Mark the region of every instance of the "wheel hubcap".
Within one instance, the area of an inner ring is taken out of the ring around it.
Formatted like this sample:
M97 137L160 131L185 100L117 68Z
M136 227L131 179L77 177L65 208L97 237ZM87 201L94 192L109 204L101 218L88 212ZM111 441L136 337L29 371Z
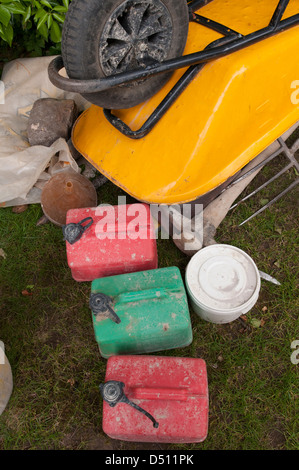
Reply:
M100 61L104 74L109 75L147 66L154 63L160 62L166 59L171 45L172 37L172 22L168 10L160 0L127 0L120 5L113 13L104 28L100 41L99 56L100 54Z

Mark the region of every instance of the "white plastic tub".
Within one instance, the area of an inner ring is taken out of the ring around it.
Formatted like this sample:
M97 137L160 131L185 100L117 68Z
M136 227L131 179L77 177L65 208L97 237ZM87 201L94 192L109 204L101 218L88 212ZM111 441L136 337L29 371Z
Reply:
M216 244L204 248L194 255L191 259L186 270L186 286L193 309L202 319L214 323L228 323L236 320L239 316L248 312L255 304L258 299L261 284L259 272L253 260L243 251L236 247L222 244Z

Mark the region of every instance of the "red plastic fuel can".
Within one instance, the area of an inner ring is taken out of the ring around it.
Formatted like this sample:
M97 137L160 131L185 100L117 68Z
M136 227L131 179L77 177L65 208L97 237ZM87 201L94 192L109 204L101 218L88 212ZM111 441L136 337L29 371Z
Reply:
M73 278L77 281L90 281L103 277L147 270L156 269L158 262L155 233L149 205L136 203L127 205L111 206L100 206L96 208L74 209L67 212L66 224L63 228L66 244L68 264L71 270Z
M103 400L103 430L111 438L128 441L143 442L186 443L202 442L206 437L208 430L208 381L205 361L201 359L154 356L113 356L108 360L105 381L100 387Z

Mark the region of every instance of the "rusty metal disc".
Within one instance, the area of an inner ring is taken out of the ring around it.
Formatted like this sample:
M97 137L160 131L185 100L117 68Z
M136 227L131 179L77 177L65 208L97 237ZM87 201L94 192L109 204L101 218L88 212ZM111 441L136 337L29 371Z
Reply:
M92 183L85 177L74 172L61 172L51 178L48 183L44 186L41 197L41 205L44 213L48 219L56 225L61 226L66 223L66 215L69 209L92 207L97 207L97 193Z

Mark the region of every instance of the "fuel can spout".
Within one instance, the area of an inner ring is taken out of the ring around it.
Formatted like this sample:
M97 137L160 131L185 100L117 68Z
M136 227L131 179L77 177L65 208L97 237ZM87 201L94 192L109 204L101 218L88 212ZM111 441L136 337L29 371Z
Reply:
M70 223L63 226L62 228L64 239L64 241L67 241L72 245L78 241L82 236L85 231L93 224L93 220L90 216L78 223Z
M89 304L92 311L95 316L101 315L107 318L110 318L113 322L118 324L122 322L121 321L119 317L115 312L112 307L113 302L111 298L111 297L101 293L97 293L95 294L91 294Z
M104 384L100 384L100 391L103 398L111 407L115 407L119 403L124 403L129 405L150 419L153 423L153 428L159 428L159 423L155 420L153 416L133 402L128 399L124 393L123 389L124 389L125 385L123 382L113 381L109 381Z

